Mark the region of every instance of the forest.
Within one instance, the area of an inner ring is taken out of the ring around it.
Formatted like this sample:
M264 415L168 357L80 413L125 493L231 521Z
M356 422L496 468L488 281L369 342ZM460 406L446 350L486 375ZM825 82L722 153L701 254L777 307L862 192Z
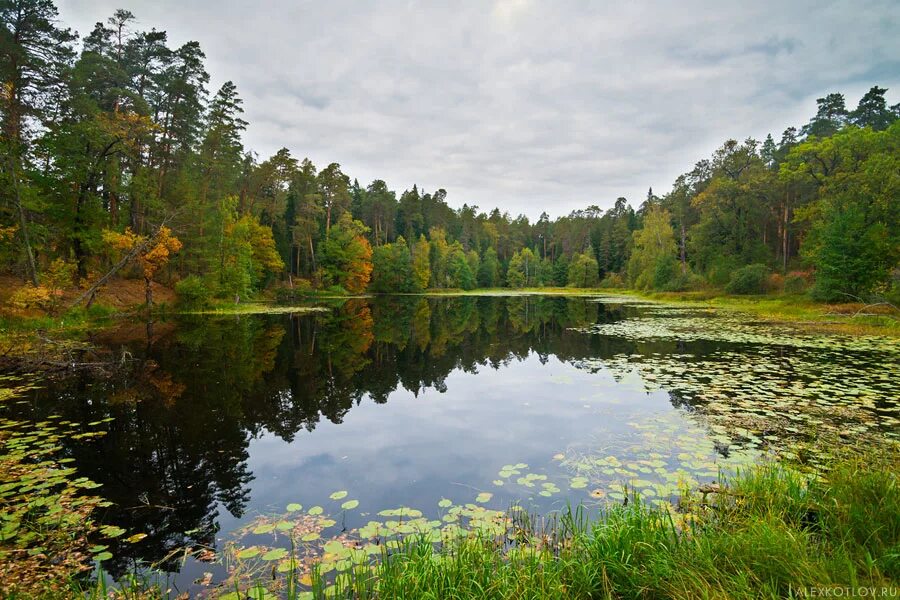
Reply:
M585 189L586 208L552 220L545 211L538 220L463 203L459 209L450 206L446 189L392 191L382 179L363 184L342 170L338 162L317 166L285 147L265 159L243 145L243 101L232 81L210 91L204 52L196 41L172 48L164 31L138 29L133 13L120 9L82 38L60 23L52 0L3 0L0 4L2 159L0 166L0 271L20 276L24 284L9 301L20 308L52 305L64 287L87 287L112 271L146 280L148 303L152 303L151 280L173 286L184 303L203 304L218 298L236 301L262 293L286 300L317 290L351 294L504 287L625 287L643 290L681 291L715 286L731 293L804 292L821 301L897 299L900 294L900 104L889 105L886 89L875 85L851 109L840 92L817 99L817 111L808 122L764 139L729 140L674 181L670 191L634 201L595 198Z

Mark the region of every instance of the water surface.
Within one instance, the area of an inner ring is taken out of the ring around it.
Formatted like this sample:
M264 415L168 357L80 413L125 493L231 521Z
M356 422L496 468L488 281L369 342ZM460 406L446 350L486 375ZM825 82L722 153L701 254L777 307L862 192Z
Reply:
M755 322L749 317L602 297L463 297L443 298L401 297L350 300L323 313L185 318L151 324L127 324L92 340L127 365L111 378L80 373L32 391L25 399L3 405L4 416L40 420L52 416L83 424L111 417L103 439L67 442L65 449L80 473L103 485L97 491L114 502L102 519L148 536L138 543L115 542L109 568L115 575L137 562L182 572L175 580L182 590L206 570L224 576L224 567L184 558L178 549L289 545L287 535L247 534L254 526L301 504L281 520L303 515L316 505L334 522L321 535L354 534L371 541L373 524L391 517L377 512L411 506L433 530L455 522L446 505L503 510L516 503L543 514L581 501L592 506L623 499L626 485L649 502L664 503L676 496L679 487L716 479L720 469L733 469L804 442L815 445L828 431L846 439L864 435L897 436L899 348L891 340L814 335Z

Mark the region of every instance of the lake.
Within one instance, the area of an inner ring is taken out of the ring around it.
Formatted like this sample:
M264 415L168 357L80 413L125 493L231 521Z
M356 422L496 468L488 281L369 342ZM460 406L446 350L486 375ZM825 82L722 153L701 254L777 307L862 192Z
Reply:
M107 568L115 576L137 564L155 564L172 573L178 589L203 589L193 582L212 572L214 582L227 576L234 560L212 560L212 551L258 564L281 565L292 538L305 556L329 553L328 539L353 540L360 552L374 554L379 545L416 531L436 536L448 528L492 527L511 507L544 516L581 502L591 511L638 494L647 502L665 506L684 487L694 487L754 462L787 455L814 465L830 445L897 437L900 432L900 349L893 338L817 334L785 325L760 323L746 315L611 296L582 297L519 295L438 297L405 296L350 299L316 312L229 316L192 315L152 323L126 323L90 336L101 357L119 359L113 377L84 372L46 383L0 405L4 417L100 426L104 437L66 440L63 451L81 474L103 485L96 492L113 502L101 519L147 537L138 542L113 541Z

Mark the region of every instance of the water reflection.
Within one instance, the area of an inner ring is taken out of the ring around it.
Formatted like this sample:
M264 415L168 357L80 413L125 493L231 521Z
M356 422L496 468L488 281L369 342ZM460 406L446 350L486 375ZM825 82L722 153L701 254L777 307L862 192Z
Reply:
M114 503L102 519L149 535L139 545L120 543L111 549L117 562L107 566L116 575L134 558L153 563L167 559L173 569L181 558L177 550L187 545L214 547L221 510L239 519L249 507L252 475L247 465L249 442L266 431L289 443L304 431L311 432L324 420L337 424L366 397L383 404L399 388L417 395L426 389L445 392L450 373L495 369L536 353L544 363L552 354L564 361L626 350L619 343L573 332L569 328L620 319L624 309L577 299L538 297L490 298L467 297L436 299L404 297L388 299L352 299L330 312L290 316L194 317L148 326L128 326L94 338L117 356L125 351L138 360L112 379L97 379L84 372L34 392L28 404L15 407L19 415L38 420L52 413L82 424L113 416L106 437L91 443L70 442L65 449L83 475L103 484L102 494Z
M256 512L350 487L376 511L386 505L434 506L450 481L491 482L500 464L546 460L578 439L612 451L627 445L637 419L677 407L689 412L712 401L738 397L726 364L765 366L772 399L781 385L833 379L850 368L826 350L797 351L769 345L708 339L688 341L585 333L594 325L618 324L647 312L647 307L548 296L350 299L328 312L219 318L193 317L167 322L129 325L93 338L113 355L134 357L114 378L98 378L81 373L33 392L27 403L9 407L20 417L39 420L55 413L73 422L88 423L111 417L106 437L90 442L69 441L64 449L82 474L103 485L99 492L114 503L102 519L148 536L138 544L114 543L109 570L116 576L136 560L178 570L183 546L216 547L222 533ZM885 404L892 354L876 368L848 355L858 370L885 379L870 386L875 403ZM764 417L791 412L790 406L759 403ZM666 383L656 395L648 396L644 385L656 379ZM719 435L715 451L726 456L730 442ZM699 395L698 386L719 376L719 384ZM419 400L446 395L449 401L435 404ZM807 369L828 362L828 374ZM339 462L353 451L357 456L346 464ZM750 440L772 437L768 430ZM741 416L730 407L727 419ZM679 423L666 425L677 435ZM628 381L638 367L637 382Z

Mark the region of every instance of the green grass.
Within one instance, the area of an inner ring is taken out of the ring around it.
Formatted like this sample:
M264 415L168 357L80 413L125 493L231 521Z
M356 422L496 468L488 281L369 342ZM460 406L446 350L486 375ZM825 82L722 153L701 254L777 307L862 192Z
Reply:
M218 592L228 598L308 600L313 598L458 599L614 599L717 598L744 599L824 596L826 589L867 587L900 595L900 451L896 446L840 459L826 474L815 477L776 463L753 467L724 484L718 493L684 495L679 512L649 507L633 499L626 506L616 505L589 519L583 507L568 510L549 521L519 517L516 541L476 536L439 547L424 539L407 538L398 552L386 553L373 565L358 565L329 580L314 575L312 588L298 584L298 575L289 575L276 583L268 576L251 583L237 583ZM136 579L119 592L121 597L175 597L157 586L140 587Z
M697 498L693 506L698 515L696 524L679 529L666 512L634 503L630 506L613 508L592 524L575 517L560 549L539 543L526 550L505 552L492 540L470 539L451 551L441 552L422 542L379 563L373 575L344 582L354 597L418 598L782 598L816 586L856 586L895 587L900 586L900 490L898 486L898 457L892 455L850 459L837 465L826 478L807 483L806 476L781 466L768 465L746 472L728 485L728 494L714 495L709 507L701 507Z

